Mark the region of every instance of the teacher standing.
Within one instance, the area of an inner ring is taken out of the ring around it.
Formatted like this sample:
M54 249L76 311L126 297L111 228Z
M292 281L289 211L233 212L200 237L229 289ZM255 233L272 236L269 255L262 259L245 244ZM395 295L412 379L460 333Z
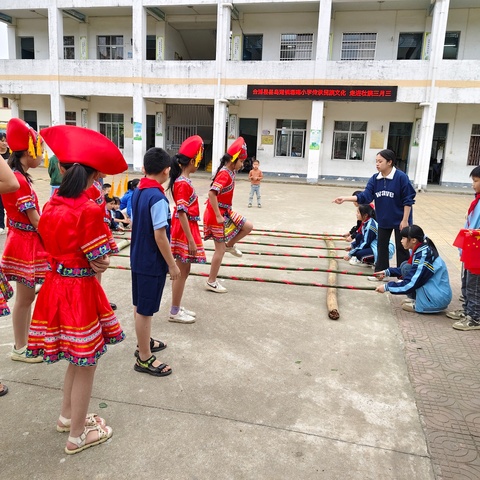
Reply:
M400 230L412 224L412 207L415 202L416 193L407 175L395 167L396 157L393 151L386 149L379 152L376 156L376 166L378 173L370 178L364 191L354 196L343 196L335 198L334 203L341 204L346 201L368 204L374 200L376 216L378 224L378 254L374 272L380 272L389 268L389 242L393 230L395 238L397 266L409 259L409 252L404 249L401 243Z

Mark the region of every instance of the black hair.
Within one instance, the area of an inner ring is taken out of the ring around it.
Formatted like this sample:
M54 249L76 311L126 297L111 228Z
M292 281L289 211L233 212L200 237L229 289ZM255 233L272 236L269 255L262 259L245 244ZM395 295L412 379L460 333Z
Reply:
M402 229L400 233L401 237L411 239L416 238L420 243L427 244L433 252L434 259L438 257L438 251L435 245L432 240L425 236L424 232L420 226L414 224L409 226Z
M21 159L27 152L26 150L22 150L20 151L13 151L10 156L7 163L13 169L11 170L16 170L22 174L30 183L33 183L32 179L29 173L25 171L24 170L23 166L21 163Z
M127 189L132 191L136 189L140 181L138 178L136 179L134 179L127 182Z
M212 181L210 186L212 186L214 182L216 177L221 169L225 166L225 164L232 160L233 156L227 153L225 153L222 158L221 157L219 168L218 166L217 170L212 178Z
M471 171L470 176L471 178L476 177L476 178L480 178L480 166L477 166Z
M103 183L102 187L103 189L110 188L111 188L111 184L107 183Z
M105 194L104 197L106 203L109 203L114 202L114 198L109 196L108 194Z
M184 168L190 163L192 159L183 154L178 154L178 153L172 157L172 164L170 172L170 178L167 190L171 190L173 195L173 187L176 180L182 173Z
M357 196L359 194L363 193L363 191L359 190L357 190L353 192L352 195L353 196Z
M156 147L152 147L145 153L144 158L144 168L145 174L150 175L154 175L160 173L164 170L172 165L172 162L170 157L166 151L160 148Z
M59 163L66 171L63 176L62 181L57 194L66 198L77 198L86 189L90 176L98 171L91 167L76 163L73 164Z
M2 132L0 132L0 141L6 140L6 133Z
M395 166L396 162L396 156L394 152L392 150L388 149L385 149L381 151L376 155L379 155L384 158L387 162L392 162L392 166Z
M371 206L370 204L359 204L358 207L359 212L363 219L364 214L365 215L367 215L371 218L376 219L376 216L375 211Z
M119 205L121 202L120 198L118 196L114 196L112 197L116 205Z

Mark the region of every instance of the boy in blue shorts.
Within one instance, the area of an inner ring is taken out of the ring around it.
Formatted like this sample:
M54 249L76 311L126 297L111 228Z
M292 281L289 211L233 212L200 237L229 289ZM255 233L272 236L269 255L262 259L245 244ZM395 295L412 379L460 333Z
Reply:
M170 208L162 184L169 179L169 175L171 164L170 156L161 148L151 148L144 155L144 168L145 177L141 179L139 184L132 197L131 273L132 277L132 293L134 309L135 327L137 338L136 362L134 366L135 371L149 374L155 376L167 376L173 371L169 366L157 360L153 353L163 350L167 346L162 341L151 339L151 325L153 315L158 312L167 274L169 272L171 280L179 279L180 271L176 264L170 249Z

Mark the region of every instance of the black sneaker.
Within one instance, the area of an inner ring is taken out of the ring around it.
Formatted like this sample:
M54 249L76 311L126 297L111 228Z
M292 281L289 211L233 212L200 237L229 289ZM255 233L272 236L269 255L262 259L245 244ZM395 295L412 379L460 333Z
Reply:
M465 331L472 330L480 330L480 323L472 319L472 317L468 315L466 315L464 319L458 321L452 325L453 328L459 330Z

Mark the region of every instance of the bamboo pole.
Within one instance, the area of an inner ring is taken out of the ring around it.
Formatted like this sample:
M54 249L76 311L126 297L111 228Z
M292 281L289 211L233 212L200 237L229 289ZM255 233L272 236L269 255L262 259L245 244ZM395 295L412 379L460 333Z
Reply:
M336 274L331 271L328 275L328 283L329 287L327 291L327 299L326 299L328 314L329 318L333 320L338 320L340 317L340 315L338 307L337 292L334 287L336 283ZM332 259L329 262L329 267L332 271L337 269L337 264L336 260ZM331 247L335 244L330 240L325 240L327 247Z

